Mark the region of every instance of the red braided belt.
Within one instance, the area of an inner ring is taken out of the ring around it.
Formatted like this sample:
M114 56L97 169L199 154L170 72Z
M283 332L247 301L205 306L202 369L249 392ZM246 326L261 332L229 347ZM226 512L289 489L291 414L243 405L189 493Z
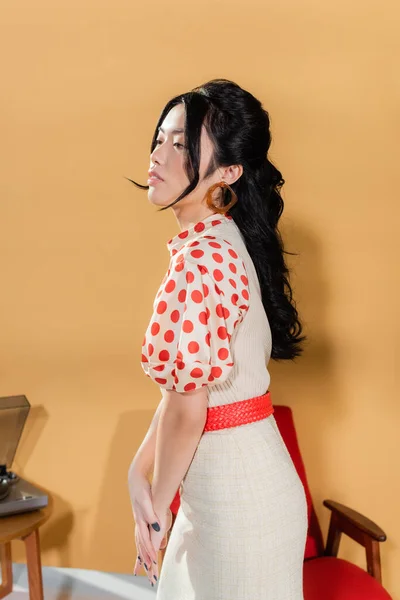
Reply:
M249 399L215 407L211 407L207 409L207 419L203 433L207 431L212 431L220 429L234 427L264 419L271 415L274 411L269 391L263 395Z

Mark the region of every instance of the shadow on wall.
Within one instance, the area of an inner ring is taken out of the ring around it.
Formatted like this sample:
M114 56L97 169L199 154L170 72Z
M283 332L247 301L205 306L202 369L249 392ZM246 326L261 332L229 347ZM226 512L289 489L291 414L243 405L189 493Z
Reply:
M40 538L43 564L45 563L46 551L55 550L58 555L58 562L59 566L70 564L70 554L68 538L74 526L74 516L70 505L59 496L55 494L53 490L49 490L53 499L53 515L49 520L40 530ZM32 481L32 478L25 474L25 468L42 434L49 417L49 415L44 406L31 406L22 436L20 440L12 469L21 477L26 478L36 484L43 487L41 481ZM26 558L24 546L20 541L13 541L12 546L12 556L14 562L25 562Z

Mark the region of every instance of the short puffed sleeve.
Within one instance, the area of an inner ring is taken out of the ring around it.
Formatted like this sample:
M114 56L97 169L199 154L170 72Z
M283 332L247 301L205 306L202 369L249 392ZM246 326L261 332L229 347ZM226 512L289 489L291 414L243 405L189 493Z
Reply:
M219 261L215 266L211 263L206 266L189 254L185 256L181 255L171 267L160 288L154 303L154 311L145 335L142 347L142 368L160 387L179 392L193 391L206 385L214 385L225 382L234 366L230 341L236 327L243 319L249 307L249 291L248 282L243 261L232 251L223 267Z

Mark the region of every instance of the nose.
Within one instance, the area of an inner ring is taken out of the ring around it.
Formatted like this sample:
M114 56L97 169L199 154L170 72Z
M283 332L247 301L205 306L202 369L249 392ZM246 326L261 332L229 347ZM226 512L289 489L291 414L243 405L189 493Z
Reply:
M158 164L163 164L165 161L165 144L161 144L161 145L156 146L150 156L151 163L152 162Z

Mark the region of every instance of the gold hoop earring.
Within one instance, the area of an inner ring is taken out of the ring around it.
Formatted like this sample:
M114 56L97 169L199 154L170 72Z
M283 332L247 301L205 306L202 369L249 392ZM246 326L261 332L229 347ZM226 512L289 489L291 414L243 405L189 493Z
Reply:
M206 202L208 207L218 213L223 214L227 213L238 200L237 196L230 186L226 182L222 181L218 182L209 188L206 195ZM214 190L218 188L225 188L229 189L231 195L231 199L229 203L221 207L215 205L213 202L212 194Z

